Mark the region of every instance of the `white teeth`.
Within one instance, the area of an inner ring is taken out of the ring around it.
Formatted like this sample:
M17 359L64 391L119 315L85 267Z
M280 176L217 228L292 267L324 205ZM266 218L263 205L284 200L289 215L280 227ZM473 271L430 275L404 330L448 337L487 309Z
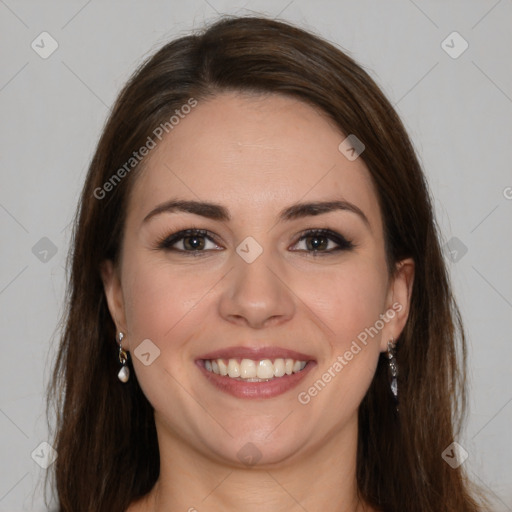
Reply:
M256 363L252 360L248 359L244 359L241 361L240 368L240 377L245 379L254 378L257 376Z
M266 360L260 360L257 367L257 377L260 379L269 379L274 377L274 368L272 363L273 362L268 359L264 359Z
M228 374L228 370L227 366L223 360L222 359L218 359L217 362L219 370L220 375L225 376L229 375Z
M285 364L284 359L279 358L274 361L274 373L275 377L281 377L285 375Z
M204 360L204 366L206 370L215 374L237 379L242 379L248 382L258 382L293 374L298 372L304 369L307 363L304 361L295 360L290 358L285 359L278 358L273 361L269 359L258 360L244 359L239 363L237 359L228 359L227 365L224 359L208 360Z
M236 360L232 359L230 359L227 368L229 377L233 378L240 377L240 366Z

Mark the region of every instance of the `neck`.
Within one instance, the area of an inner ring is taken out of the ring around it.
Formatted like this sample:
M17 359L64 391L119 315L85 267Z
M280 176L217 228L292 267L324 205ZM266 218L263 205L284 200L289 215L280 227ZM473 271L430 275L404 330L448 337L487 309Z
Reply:
M242 510L246 512L260 512L263 503L267 512L283 512L311 510L321 510L325 512L371 512L370 507L363 504L358 498L356 475L357 423L357 418L318 446L296 454L283 461L263 467L255 466L243 468L206 457L180 439L173 436L157 421L161 463L159 479L150 494L141 502L129 508L130 512L145 512L180 511L199 512L206 509L211 512Z

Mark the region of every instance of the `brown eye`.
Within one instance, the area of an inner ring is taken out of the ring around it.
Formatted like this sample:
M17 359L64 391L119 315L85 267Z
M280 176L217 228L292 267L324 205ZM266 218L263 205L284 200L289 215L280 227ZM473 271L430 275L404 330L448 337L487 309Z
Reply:
M355 247L354 244L346 239L340 234L330 230L310 230L303 233L293 247L292 250L306 252L314 254L330 254L338 251L349 250Z
M170 251L194 253L207 252L213 250L222 250L222 249L205 230L200 230L188 229L173 234L167 237L158 244L158 248Z
M323 250L327 249L329 244L329 240L326 236L320 235L313 235L305 237L306 245L307 249L313 251L319 250Z
M206 244L204 236L200 235L196 235L183 238L183 245L185 250L203 250Z

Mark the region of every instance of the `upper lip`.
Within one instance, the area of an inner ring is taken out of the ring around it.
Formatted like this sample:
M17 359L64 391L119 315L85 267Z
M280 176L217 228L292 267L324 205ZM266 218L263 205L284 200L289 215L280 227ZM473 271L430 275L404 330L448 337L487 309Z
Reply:
M277 347L270 346L264 347L252 347L236 346L217 350L210 352L198 358L203 360L226 359L244 359L259 360L268 359L272 360L280 358L289 358L301 361L315 360L312 356L293 350Z

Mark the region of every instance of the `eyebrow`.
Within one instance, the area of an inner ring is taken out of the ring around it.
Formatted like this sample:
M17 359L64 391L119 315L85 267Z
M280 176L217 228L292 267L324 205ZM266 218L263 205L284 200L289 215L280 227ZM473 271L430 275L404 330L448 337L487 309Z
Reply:
M333 201L322 201L303 203L297 203L286 208L279 213L279 221L289 221L310 216L314 216L341 210L351 212L357 215L362 219L369 229L371 228L368 218L361 209L352 203L342 200L337 200ZM228 209L221 205L208 202L184 200L169 200L159 205L146 215L142 222L144 223L155 216L162 213L183 212L197 215L214 220L221 221L230 221L231 217Z

